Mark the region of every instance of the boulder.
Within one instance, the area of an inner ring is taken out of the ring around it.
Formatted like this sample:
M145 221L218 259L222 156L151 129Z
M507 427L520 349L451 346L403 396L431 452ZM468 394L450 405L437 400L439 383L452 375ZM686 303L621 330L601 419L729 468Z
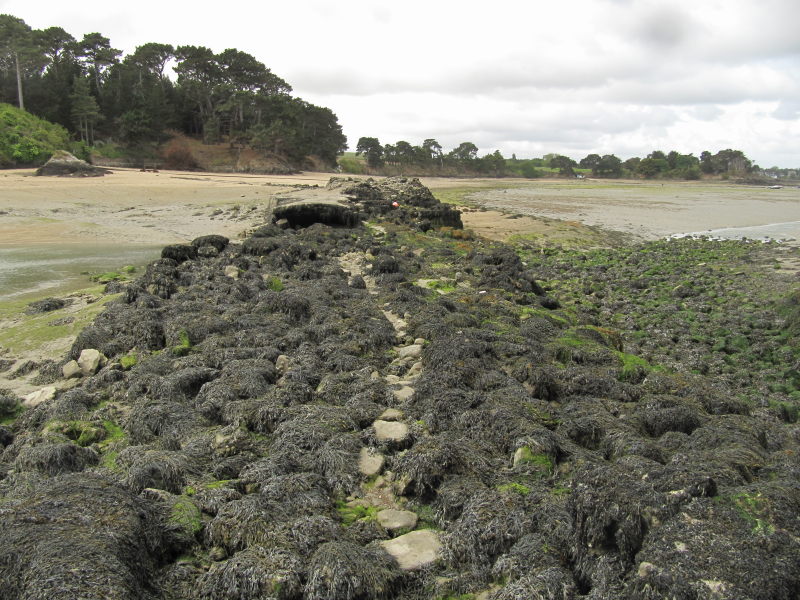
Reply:
M402 347L398 349L398 358L402 360L409 359L417 359L421 357L422 351L422 345L414 344L408 346Z
M411 532L388 541L380 542L381 547L396 560L401 570L410 571L425 567L437 561L441 555L442 544L437 533L431 530L420 530Z
M359 472L367 477L371 477L380 473L383 468L385 461L385 457L381 454L372 452L367 448L365 447L360 450L359 461Z
M70 153L65 151L56 151L47 163L35 171L37 176L59 176L90 177L103 176L112 172L107 169L98 167L79 159Z
M404 386L399 389L392 391L393 395L398 401L403 402L408 400L412 397L414 393L414 389L408 386Z
M107 360L106 358L102 353L95 349L83 349L77 361L77 363L84 375L89 376L95 374L100 368L106 364Z
M77 361L71 360L62 367L62 374L65 379L69 379L79 377L81 376L83 372L80 366Z
M386 421L399 421L403 416L403 412L397 409L393 408L388 408L380 415L379 419Z
M379 441L388 441L401 442L407 439L409 433L409 429L407 425L403 423L390 421L377 420L372 424L375 430L376 436Z
M56 388L52 386L47 386L24 396L22 404L27 408L33 408L45 402L54 399L57 392Z
M416 513L409 511L390 509L386 509L378 512L377 517L378 522L389 532L393 532L404 529L408 530L412 529L416 526L418 519Z

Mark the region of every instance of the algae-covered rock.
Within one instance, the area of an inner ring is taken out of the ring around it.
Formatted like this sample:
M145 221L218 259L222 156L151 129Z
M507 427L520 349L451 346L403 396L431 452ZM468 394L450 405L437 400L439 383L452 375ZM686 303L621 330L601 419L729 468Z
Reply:
M36 170L36 176L60 176L83 177L96 177L105 175L112 172L107 169L94 166L76 157L68 152L61 150L57 150L53 155L44 165Z

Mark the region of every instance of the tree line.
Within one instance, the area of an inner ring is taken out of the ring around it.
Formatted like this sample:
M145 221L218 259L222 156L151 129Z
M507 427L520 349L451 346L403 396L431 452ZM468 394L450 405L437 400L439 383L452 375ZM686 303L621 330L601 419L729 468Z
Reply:
M421 145L413 145L406 141L399 141L393 144L382 144L376 137L360 137L356 147L356 156L363 156L367 166L378 170L388 165L412 171L416 168L424 170L428 173L454 173L537 178L557 172L560 176L573 177L589 174L593 177L604 178L639 177L647 179L659 178L674 179L699 179L704 175L743 176L760 170L741 150L725 149L713 154L709 151L703 151L698 158L692 154L682 154L674 150L667 153L655 149L644 158L633 157L624 161L613 154L600 155L592 153L577 161L565 155L549 154L541 158L519 159L514 155L508 160L498 151L478 157L478 146L470 142L463 142L448 152L433 138L425 139Z
M3 13L0 17L0 101L16 105L39 117L64 126L76 138L91 146L97 139L110 139L129 145L164 141L172 130L200 137L207 143L227 142L255 147L266 153L278 154L296 163L313 154L332 165L346 146L346 139L336 116L330 109L314 105L291 95L292 87L250 54L232 48L218 53L204 46L174 46L164 43L145 43L126 55L111 45L110 39L97 32L87 33L79 40L59 26L36 30L17 17ZM176 74L175 82L168 75L168 66Z

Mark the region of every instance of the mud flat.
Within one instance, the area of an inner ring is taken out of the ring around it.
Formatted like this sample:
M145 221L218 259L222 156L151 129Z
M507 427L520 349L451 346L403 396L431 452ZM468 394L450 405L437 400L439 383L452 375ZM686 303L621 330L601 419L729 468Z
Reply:
M676 234L711 230L784 224L781 236L800 238L800 189L793 187L774 190L763 187L701 182L693 183L669 182L665 183L612 181L604 182L591 180L582 182L545 182L523 183L509 189L479 190L464 197L467 201L489 209L519 214L581 223L627 233L643 239L655 239Z

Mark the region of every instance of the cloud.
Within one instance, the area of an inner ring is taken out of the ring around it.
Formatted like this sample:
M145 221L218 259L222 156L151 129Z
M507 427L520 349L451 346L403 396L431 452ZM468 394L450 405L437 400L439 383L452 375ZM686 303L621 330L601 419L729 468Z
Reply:
M794 100L782 100L778 105L776 109L771 113L774 118L781 120L793 121L794 120L800 119L800 101Z

